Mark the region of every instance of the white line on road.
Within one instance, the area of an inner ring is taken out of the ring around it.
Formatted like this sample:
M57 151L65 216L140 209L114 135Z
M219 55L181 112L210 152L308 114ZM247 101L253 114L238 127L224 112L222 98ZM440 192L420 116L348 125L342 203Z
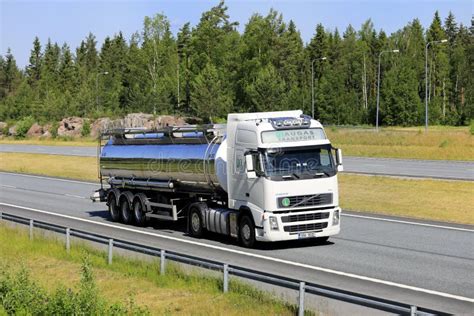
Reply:
M436 228L446 229L453 230L469 232L473 233L474 231L473 229L468 229L456 227L448 226L438 225L423 223L407 221L399 220L384 218L375 217L359 215L349 214L344 214L344 213L341 215L348 217L361 218L366 219L383 221L390 222L405 224L421 226Z
M69 194L63 194L66 196L76 198L82 199L86 199L86 197L77 195Z
M16 187L14 186L2 184L0 184L1 187L12 188L16 189Z
M313 270L361 280L395 287L415 291L462 301L474 303L474 299L442 292L416 287L384 280L339 271L285 260L261 255L222 247L179 238L160 234L143 231L127 227L98 222L90 220L71 216L22 206L5 203L0 203L0 205L28 210L29 211L41 213L89 223L102 226L155 237L166 239L199 246L218 250L233 253L244 256L252 257L261 259Z

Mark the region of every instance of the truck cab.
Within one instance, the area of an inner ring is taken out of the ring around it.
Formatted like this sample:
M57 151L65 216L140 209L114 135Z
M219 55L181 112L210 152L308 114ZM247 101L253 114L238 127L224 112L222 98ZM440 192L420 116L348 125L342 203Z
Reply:
M312 238L326 239L340 232L340 214L337 173L342 170L342 158L341 151L332 147L320 123L299 111L250 113L242 114L229 114L227 126L227 163L227 179L228 207L251 215L253 222L239 225L241 238L244 244L247 236L248 242L259 241L276 241Z

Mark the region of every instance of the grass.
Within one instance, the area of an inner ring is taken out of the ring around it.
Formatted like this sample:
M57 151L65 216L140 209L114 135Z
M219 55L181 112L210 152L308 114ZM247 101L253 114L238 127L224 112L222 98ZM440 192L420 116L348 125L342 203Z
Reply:
M89 181L98 181L97 168L97 159L93 157L59 156L61 155L32 154L18 153L0 153L0 170L4 171L22 173L28 173L42 175L75 179Z
M222 279L194 271L185 271L173 264L167 264L167 273L163 276L159 276L159 263L116 256L112 265L107 265L105 253L81 244L72 244L70 255L65 252L63 242L36 235L33 241L28 240L26 231L12 228L0 223L0 267L5 266L14 267L25 266L30 272L32 280L51 293L64 286L76 291L80 281L81 264L85 255L92 268L98 289L102 297L108 301L122 303L132 300L140 307L147 308L152 314L165 315L295 315L296 307L275 299L267 294L235 280L231 280L228 294L222 294Z
M96 146L98 141L92 138L67 138L47 139L37 138L17 139L9 137L7 138L0 138L0 144L8 144L31 145L35 145L58 146L72 146L81 147Z
M465 181L449 181L384 177L379 176L347 175L339 175L340 191L340 203L344 209L393 215L450 222L469 224L474 225L474 183Z
M339 178L340 184L340 200L342 207L349 210L379 213L418 218L470 224L474 224L474 183L466 181L454 181L410 179L378 176L370 176L341 174ZM97 167L95 158L51 155L35 154L0 153L0 170L14 172L39 174L91 181L97 181Z
M353 156L397 158L418 159L447 160L455 160L474 161L474 137L469 131L468 127L430 127L429 131L425 133L423 128L413 128L383 128L378 133L373 130L363 129L344 128L338 129L330 128L326 129L328 137L335 146L342 148L344 154Z

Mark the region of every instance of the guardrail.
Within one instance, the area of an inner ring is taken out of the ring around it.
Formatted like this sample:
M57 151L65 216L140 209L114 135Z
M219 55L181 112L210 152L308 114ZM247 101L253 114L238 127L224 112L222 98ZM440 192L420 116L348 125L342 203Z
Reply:
M450 315L443 312L432 310L411 305L343 290L324 286L313 283L285 277L245 268L221 262L205 259L155 247L142 245L132 242L117 239L80 230L6 213L0 211L0 220L29 225L29 239L34 239L34 227L58 233L65 234L65 248L68 253L71 247L70 238L74 237L103 244L108 246L108 264L112 264L114 247L153 256L160 258L160 274L164 275L166 271L166 262L169 260L217 271L223 271L223 292L229 292L229 276L232 275L247 279L298 291L298 315L304 315L305 297L306 293L312 294L392 313L404 315Z

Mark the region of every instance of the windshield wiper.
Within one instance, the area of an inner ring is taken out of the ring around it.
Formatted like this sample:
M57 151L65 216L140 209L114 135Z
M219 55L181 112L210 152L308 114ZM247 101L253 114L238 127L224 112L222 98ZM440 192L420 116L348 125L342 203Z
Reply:
M300 179L300 178L296 173L292 173L287 175L282 175L282 178L291 178Z
M330 177L330 174L327 172L323 170L320 171L322 172L316 172L318 173L314 174L314 176L318 176L318 177L326 175L328 177Z

